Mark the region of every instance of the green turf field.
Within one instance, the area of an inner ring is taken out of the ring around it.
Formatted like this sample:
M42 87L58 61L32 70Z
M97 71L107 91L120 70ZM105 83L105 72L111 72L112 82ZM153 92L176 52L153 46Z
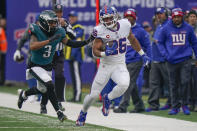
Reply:
M174 116L168 115L168 111L155 111L157 112L152 112L148 113L144 112L143 114L150 115L160 116L169 118L173 118L178 119L190 121L197 122L197 112L191 112L191 115L183 115L183 113L181 112L177 115L172 115ZM9 87L5 86L0 86L0 92L4 92L13 94L17 94L17 90L18 88L27 89L27 87L21 87L13 86ZM72 93L72 89L69 84L66 89L66 98L67 100L71 99L73 94ZM88 94L90 90L88 85L84 85L86 86L83 86L82 93L82 100L83 100L86 94ZM148 96L144 95L143 97L143 101L144 101L146 107L148 106L147 102ZM101 107L102 105L102 103L97 101L93 106ZM131 100L130 106L128 107L128 111L132 110L133 109L133 105ZM160 104L163 105L165 104L166 99L160 99ZM82 104L82 101L80 102L78 102L78 104Z
M117 131L119 130L94 125L88 124L84 125L86 126L80 127L75 126L75 122L68 120L67 120L62 123L57 120L57 118L44 115L42 115L31 113L26 112L12 109L1 107L0 108L0 131L94 131Z

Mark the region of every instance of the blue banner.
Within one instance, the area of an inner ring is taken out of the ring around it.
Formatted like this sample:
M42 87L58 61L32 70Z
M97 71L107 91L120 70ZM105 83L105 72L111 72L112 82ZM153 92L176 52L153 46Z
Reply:
M21 81L25 81L25 73L26 65L25 63L19 64L13 61L13 55L16 49L17 43L30 23L33 23L37 14L44 10L48 9L52 9L52 0L7 0L7 31L8 47L6 71L6 79L8 80ZM137 21L140 23L147 21L151 23L152 17L156 8L159 7L165 7L172 8L176 6L184 9L184 10L193 8L197 8L197 4L196 0L137 0L100 0L100 6L108 5L112 5L116 7L121 17L124 11L129 8L135 8L137 11ZM57 0L57 3L60 3L64 5L64 17L67 18L68 13L73 10L78 11L78 19L80 24L84 25L85 29L86 37L91 33L93 28L95 25L95 0ZM95 64L86 60L82 66L82 83L91 83L94 77L96 69ZM71 83L68 65L65 61L65 75L67 83ZM28 47L22 49L23 53L27 53Z

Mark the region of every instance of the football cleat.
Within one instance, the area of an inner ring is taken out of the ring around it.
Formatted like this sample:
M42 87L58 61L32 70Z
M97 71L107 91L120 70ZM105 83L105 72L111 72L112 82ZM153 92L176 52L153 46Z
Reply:
M170 115L177 115L180 111L180 109L178 108L173 108L167 113Z
M27 98L27 96L25 99L23 95L24 93L23 89L22 91L21 89L19 93L18 103L16 104L18 104L18 108L21 109L22 107L23 102L28 99Z
M166 104L165 106L164 104L164 106L159 109L161 110L166 110L170 109L171 106Z
M182 110L185 115L190 115L190 111L188 107L185 105L186 106L182 106Z
M85 114L81 109L81 111L76 122L76 125L79 126L84 126L85 124L85 123L87 112Z
M40 114L47 114L47 112L46 105L40 104L41 108L40 110Z
M107 94L106 93L103 97L103 103L102 112L104 116L108 116L109 112L109 110L111 102L108 98Z
M67 116L63 114L64 113L60 110L58 110L57 113L58 118L60 121L61 122L62 122L67 119Z

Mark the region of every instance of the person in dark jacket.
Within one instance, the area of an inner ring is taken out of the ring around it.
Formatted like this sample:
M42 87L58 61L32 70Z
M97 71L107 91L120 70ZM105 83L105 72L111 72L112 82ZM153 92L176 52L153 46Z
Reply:
M167 113L170 115L175 115L179 113L180 109L181 106L183 111L183 112L186 116L190 114L190 110L188 108L188 86L191 76L190 71L191 73L191 65L192 49L194 52L196 57L197 55L197 39L194 32L193 28L183 20L183 16L184 14L181 8L176 8L172 10L172 20L171 20L162 28L158 38L158 47L162 55L167 62L166 64L168 72L169 78L169 84L171 96L172 109Z
M149 95L148 102L149 106L146 110L146 112L150 112L154 110L159 110L160 105L159 102L160 94L162 87L164 87L168 88L169 78L167 72L167 70L165 64L165 59L161 54L157 46L158 37L160 32L162 28L168 21L168 14L167 9L163 7L160 7L156 9L156 16L160 24L157 27L154 33L154 39L152 43L151 50L152 61L151 65L149 87ZM171 104L170 100L170 96L166 103L162 108L161 106L161 110L165 110L170 108Z

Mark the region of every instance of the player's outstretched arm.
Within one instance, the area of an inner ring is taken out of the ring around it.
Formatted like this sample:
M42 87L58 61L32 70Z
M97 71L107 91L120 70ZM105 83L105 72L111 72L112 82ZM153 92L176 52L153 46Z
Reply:
M37 50L41 48L49 43L54 41L60 38L61 36L61 34L56 34L51 37L47 40L42 41L38 41L37 37L36 36L32 34L30 38L30 50Z
M65 37L62 41L62 43L66 45L67 46L69 46L73 48L78 48L88 44L88 42L86 40L82 41L75 41L69 40Z

